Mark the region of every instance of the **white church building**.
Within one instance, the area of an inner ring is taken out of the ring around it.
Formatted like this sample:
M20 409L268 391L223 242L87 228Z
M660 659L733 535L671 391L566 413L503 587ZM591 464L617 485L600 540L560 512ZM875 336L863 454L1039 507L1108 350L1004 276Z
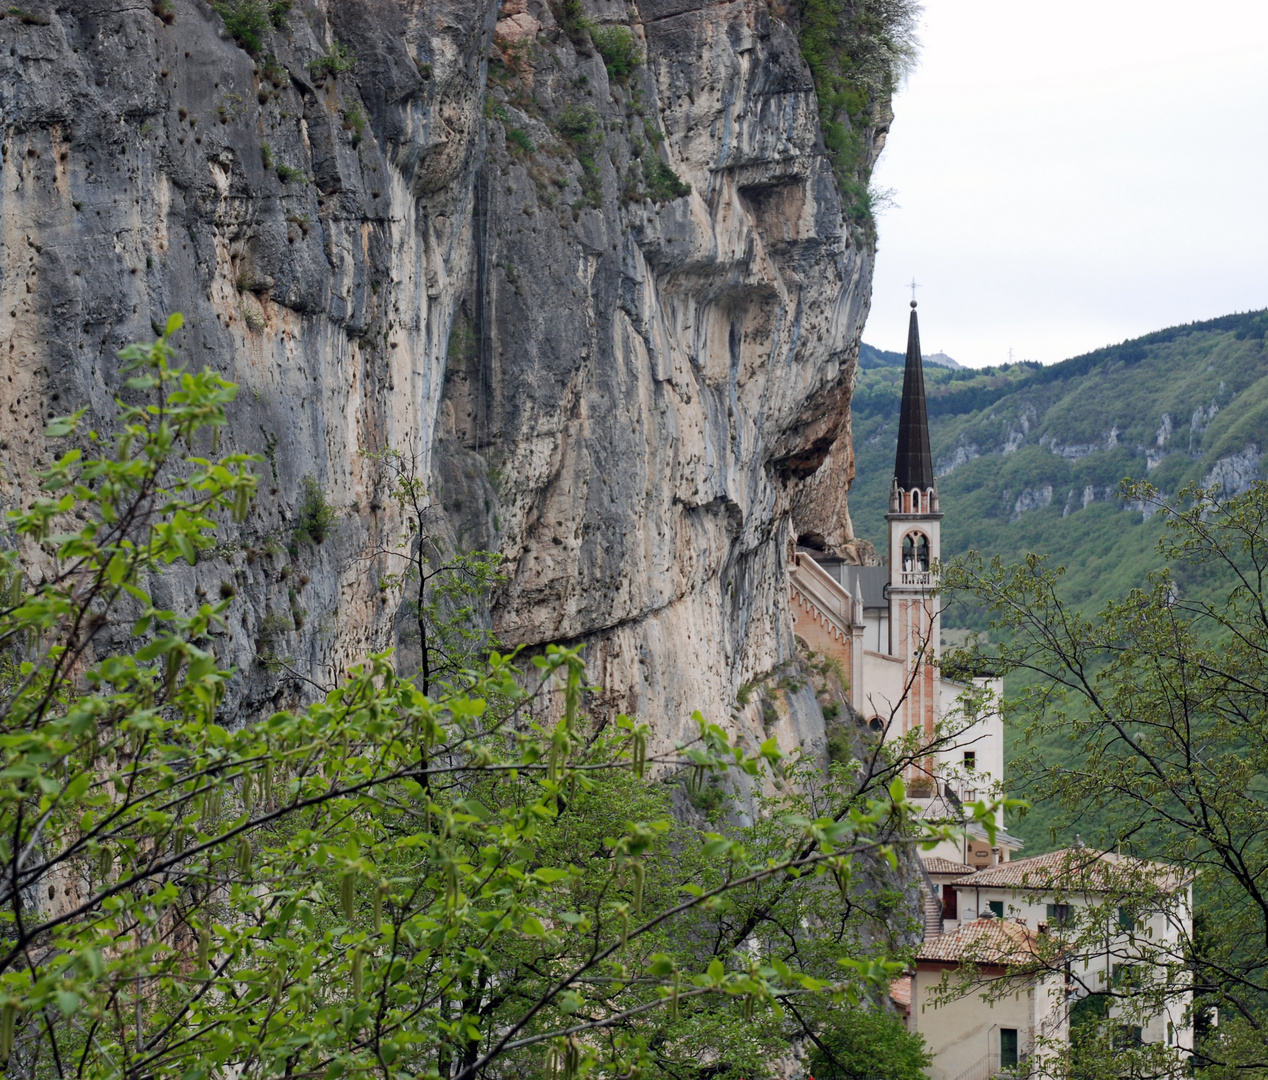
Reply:
M931 817L960 820L959 804L997 793L1004 776L1004 736L1002 718L989 702L999 700L999 680L979 679L973 687L944 678L938 666L942 651L939 600L934 594L941 548L942 515L932 464L917 318L912 302L895 465L888 514L888 553L881 566L856 566L827 554L799 547L790 577L795 632L814 652L837 658L848 678L848 699L855 713L886 739L916 736L931 752L913 763L906 777L908 791ZM993 844L979 826L957 843L945 843L925 856L979 869L1007 861L1022 843L1002 831L1002 818ZM963 704L970 696L978 698L973 723L966 722Z

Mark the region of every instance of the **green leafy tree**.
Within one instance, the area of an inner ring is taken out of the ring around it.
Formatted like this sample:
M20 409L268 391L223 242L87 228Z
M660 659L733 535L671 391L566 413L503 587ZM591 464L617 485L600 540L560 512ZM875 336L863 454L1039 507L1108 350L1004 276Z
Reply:
M84 413L51 422L47 433L67 448L40 478L42 494L8 516L12 544L0 557L0 1055L11 1075L99 1077L326 1076L443 1077L674 1071L695 1032L715 1033L706 1053L716 1060L737 1028L789 1038L789 1011L864 999L901 967L886 940L836 927L867 894L858 861L897 864L900 850L929 834L912 816L892 761L877 770L838 770L832 783L768 805L769 818L735 834L697 833L673 822L665 787L646 773L763 779L787 766L772 739L748 756L700 716L692 743L650 756L647 727L626 716L601 725L581 712L588 685L578 651L551 647L528 663L495 653L424 690L377 653L312 705L244 723L221 706L234 671L218 662L210 634L230 600L179 612L154 605L153 584L174 564L212 557L219 522L244 519L255 487L251 456L217 451L235 386L213 373L174 368L175 315L160 341L121 354L128 372L116 435L86 429Z
M926 1070L933 1060L921 1035L908 1031L897 1014L879 1011L843 1010L836 1012L816 1039L810 1054L810 1069L817 1080L865 1080L883 1076L888 1080L925 1080Z
M1170 501L1146 483L1125 483L1124 496L1154 506L1166 527L1157 552L1164 567L1139 588L1093 615L1081 611L1063 595L1063 570L1034 555L1016 567L971 556L946 574L947 587L964 591L991 613L998 644L982 645L947 662L1012 675L1021 688L1006 701L1006 717L1027 739L1029 754L1013 764L1018 788L1057 807L1072 830L1076 821L1104 823L1096 845L1165 862L1179 879L1193 876L1197 930L1159 940L1137 928L1122 929L1124 904L1163 913L1177 886L1144 863L1134 864L1066 933L1076 948L1107 947L1107 932L1149 976L1085 989L1106 995L1112 1011L1099 1040L1145 1020L1192 989L1198 1020L1213 1005L1235 1026L1236 1038L1209 1031L1196 1048L1195 1063L1220 1074L1268 1068L1268 974L1263 957L1268 954L1268 737L1268 485L1258 482L1237 498L1192 486ZM1128 1046L1115 1059L1120 1072L1147 1075L1153 1066Z

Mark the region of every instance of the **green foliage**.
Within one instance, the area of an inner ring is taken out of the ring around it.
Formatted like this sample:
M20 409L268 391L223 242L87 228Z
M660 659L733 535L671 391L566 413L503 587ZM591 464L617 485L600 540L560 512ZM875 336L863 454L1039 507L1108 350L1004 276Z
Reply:
M302 495L297 511L296 537L308 540L315 544L321 544L331 532L337 516L335 509L328 501L323 490L314 477L308 476L302 480Z
M843 194L848 217L872 230L871 205L867 187L870 171L865 162L865 130L878 119L878 110L886 105L899 78L911 67L915 57L915 30L919 7L910 0L800 0L800 39L802 54L810 70L816 88L824 144Z
M624 82L643 60L642 51L632 30L624 26L591 26L590 33L595 48L602 58L610 79L619 82Z
M356 60L355 54L344 44L340 42L333 42L323 55L311 61L308 66L314 78L321 80L330 77L335 77L350 70L355 66Z
M530 660L493 653L426 691L397 672L388 653L373 654L308 706L251 719L226 703L235 673L216 652L231 597L186 611L156 607L151 591L174 564L216 558L218 522L244 522L256 484L250 455L219 455L217 438L237 389L216 374L172 367L176 315L155 345L125 349L126 393L117 435L85 430L83 411L48 424L59 453L28 507L7 514L11 536L0 553L0 1058L13 1075L138 1076L424 1076L539 1075L552 1070L684 1075L708 1065L762 1078L801 1034L889 985L911 927L891 864L898 846L932 837L897 780L922 747L859 774L784 759L773 740L748 755L697 713L693 740L649 760L647 727L625 716L590 719L581 704L592 692L578 650L549 647ZM791 794L759 798L753 824L727 833L696 833L673 820L664 788L646 772L689 769L700 782L742 771L760 792L780 764Z
M876 1009L860 1009L834 1013L829 1023L819 1034L809 1056L811 1074L820 1080L856 1080L869 1077L884 1077L888 1080L926 1080L926 1069L932 1062L932 1056L926 1048L923 1036L907 1030L899 1016Z
M362 138L367 124L367 119L365 113L358 104L354 103L344 111L344 121L343 126L345 130L353 131L352 141L354 146L358 144Z
M1177 942L1155 941L1152 929L1132 934L1115 975L1149 970L1151 979L1115 978L1111 986L1089 987L1115 997L1109 1029L1089 1033L1103 1045L1125 1026L1157 1014L1166 998L1189 990L1250 1021L1259 1034L1232 1047L1212 1039L1204 1054L1223 1065L1245 1069L1268 1069L1268 987L1258 943L1268 937L1268 922L1258 884L1268 872L1268 741L1264 738L1268 682L1268 484L1257 482L1244 495L1226 499L1215 489L1187 488L1172 500L1143 482L1124 485L1124 498L1156 509L1158 569L1140 586L1094 613L1070 597L1063 570L1036 554L1014 566L973 556L946 566L945 587L964 591L991 616L991 641L943 658L950 672L982 666L1008 676L1023 673L1004 702L1006 720L1024 735L1027 752L1010 763L1018 786L1053 808L1062 829L1078 828L1096 845L1159 860L1195 877L1195 933L1181 932ZM1119 925L1119 909L1129 907L1133 922L1176 908L1172 890L1144 868L1116 888L1073 931L1090 951L1104 947L1105 925ZM1196 569L1202 588L1182 587ZM1094 1076L1095 1052L1081 1066ZM1157 1062L1144 1060L1139 1075Z
M536 148L527 132L517 127L507 127L506 134L508 146L513 150L523 154L533 154Z
M551 10L557 21L574 45L582 46L586 44L587 32L591 24L585 16L581 0L550 0Z
M289 0L213 0L212 8L222 18L226 31L240 47L254 56L262 51L265 36L274 28L283 25L291 4Z
M671 167L653 151L643 155L643 165L646 196L656 203L661 203L683 197L691 193L692 189L690 184L682 181Z
M283 183L298 182L307 182L307 176L303 170L283 163L278 163L275 170L278 177Z
M554 128L557 133L573 150L582 169L581 185L582 195L578 205L599 208L602 204L601 176L596 156L603 148L603 132L601 118L592 107L577 107L568 103L555 120Z
M714 820L718 812L727 804L727 794L720 784L711 779L709 782L687 787L688 798L692 806L709 820Z

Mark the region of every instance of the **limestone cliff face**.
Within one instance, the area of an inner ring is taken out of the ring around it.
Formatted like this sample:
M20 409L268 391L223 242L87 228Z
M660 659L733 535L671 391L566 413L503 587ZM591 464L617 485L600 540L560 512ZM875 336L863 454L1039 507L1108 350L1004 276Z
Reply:
M502 551L510 580L491 600L493 626L507 643L584 642L608 704L649 718L665 740L684 733L691 709L726 718L741 683L793 657L784 566L797 528L848 543L849 396L872 270L871 243L848 226L820 133L817 102L791 17L763 0L588 2L585 24L534 0L498 7L472 0L297 0L252 56L202 0L31 0L23 15L0 20L0 104L5 124L0 181L0 386L0 502L21 500L42 457L41 420L84 403L106 417L120 380L115 351L176 309L186 314L182 356L240 382L232 440L263 455L261 497L244 530L195 567L174 571L161 585L175 603L232 583L237 592L221 652L241 669L234 706L245 713L298 700L394 632L395 604L378 586L402 527L368 451L400 449L431 479L435 530L458 544ZM294 526L306 479L337 508L337 528L321 545L295 541ZM644 63L615 80L592 43L602 25L628 27ZM789 713L790 736L814 741L819 709L809 700ZM883 116L867 133L866 167L884 140ZM341 44L356 58L349 71L321 62Z

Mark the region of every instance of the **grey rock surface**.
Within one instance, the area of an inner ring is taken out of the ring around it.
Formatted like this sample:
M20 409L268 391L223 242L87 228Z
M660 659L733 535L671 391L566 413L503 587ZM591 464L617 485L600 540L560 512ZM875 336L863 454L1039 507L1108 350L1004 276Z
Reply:
M848 544L849 399L872 270L872 242L849 225L820 135L817 103L793 26L763 0L589 2L591 20L629 26L647 63L614 81L585 33L571 35L538 0L498 7L473 0L298 0L254 57L226 34L221 18L202 0L153 6L140 0L29 0L28 17L0 19L0 109L4 117L0 273L0 504L11 507L31 491L30 470L45 460L41 420L84 403L107 419L121 380L115 352L179 309L186 316L181 355L239 382L230 442L262 455L260 496L246 525L195 567L173 570L159 589L174 604L234 586L230 625L217 649L240 670L228 709L241 719L307 698L371 649L393 643L398 619L394 594L378 587L406 524L385 494L383 470L367 452L400 450L430 482L436 533L460 546L501 551L510 575L488 612L498 636L510 645L584 641L603 705L640 714L665 742L690 732L692 709L727 721L740 685L794 655L784 567L798 530ZM306 479L337 509L336 530L320 545L295 538ZM323 74L319 59L340 43L356 57L350 71ZM866 132L868 166L883 143L887 116ZM810 714L797 720L797 738L815 741Z

